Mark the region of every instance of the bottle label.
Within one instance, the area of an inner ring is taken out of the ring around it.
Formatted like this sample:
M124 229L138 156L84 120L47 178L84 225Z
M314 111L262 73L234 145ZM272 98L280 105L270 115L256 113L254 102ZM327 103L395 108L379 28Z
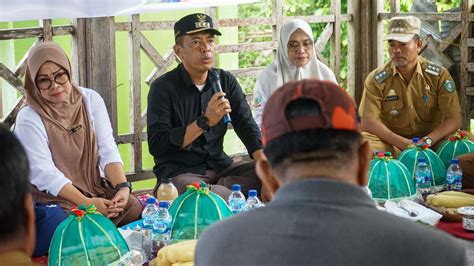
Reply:
M157 220L159 221L155 221L154 225L153 223L153 228L156 233L160 234L164 234L170 231L171 223L171 221L169 220Z

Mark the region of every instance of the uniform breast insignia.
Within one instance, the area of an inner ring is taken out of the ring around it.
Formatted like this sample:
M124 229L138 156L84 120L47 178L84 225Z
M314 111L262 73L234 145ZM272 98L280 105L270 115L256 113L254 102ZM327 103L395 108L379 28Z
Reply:
M426 72L432 75L439 76L441 71L441 67L437 65L433 64L428 64L426 68L425 67L425 72Z
M393 101L398 100L398 97L393 89L391 89L385 99L385 101Z
M443 86L446 90L447 91L450 93L451 93L455 90L455 86L453 81L451 80L446 80Z
M374 79L379 83L383 82L384 81L388 78L389 74L386 70L384 70L375 74Z

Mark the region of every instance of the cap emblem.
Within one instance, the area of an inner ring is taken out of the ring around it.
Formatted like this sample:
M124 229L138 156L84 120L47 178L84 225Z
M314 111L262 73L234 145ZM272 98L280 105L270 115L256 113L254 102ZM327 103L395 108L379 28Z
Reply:
M195 22L195 28L208 28L210 27L210 23L206 21L206 15L202 14L197 14L197 18L198 20L199 21Z

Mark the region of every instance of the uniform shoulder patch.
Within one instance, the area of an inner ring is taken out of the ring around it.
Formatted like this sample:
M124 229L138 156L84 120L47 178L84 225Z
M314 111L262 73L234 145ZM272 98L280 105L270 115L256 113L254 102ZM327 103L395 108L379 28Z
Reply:
M381 83L386 80L389 76L389 75L388 71L384 70L381 71L376 73L375 72L374 79L379 83Z
M451 80L446 80L443 86L446 90L447 91L450 93L454 92L455 88L454 82Z
M426 72L432 75L439 76L441 71L441 67L437 65L430 63L428 63L425 68L425 72Z

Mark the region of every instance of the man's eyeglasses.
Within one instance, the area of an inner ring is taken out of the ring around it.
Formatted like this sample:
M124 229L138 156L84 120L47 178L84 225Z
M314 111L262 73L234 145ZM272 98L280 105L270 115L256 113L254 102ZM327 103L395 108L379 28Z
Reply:
M308 50L312 49L313 45L313 42L310 40L306 40L301 43L296 41L289 41L287 45L288 49L291 50L295 51L299 50L301 46L302 46L304 50L308 51Z
M55 73L52 79L47 77L41 77L36 80L36 84L39 89L42 90L47 90L51 88L53 80L56 84L63 85L67 82L69 81L69 75L66 71L62 70L58 71L60 72Z

